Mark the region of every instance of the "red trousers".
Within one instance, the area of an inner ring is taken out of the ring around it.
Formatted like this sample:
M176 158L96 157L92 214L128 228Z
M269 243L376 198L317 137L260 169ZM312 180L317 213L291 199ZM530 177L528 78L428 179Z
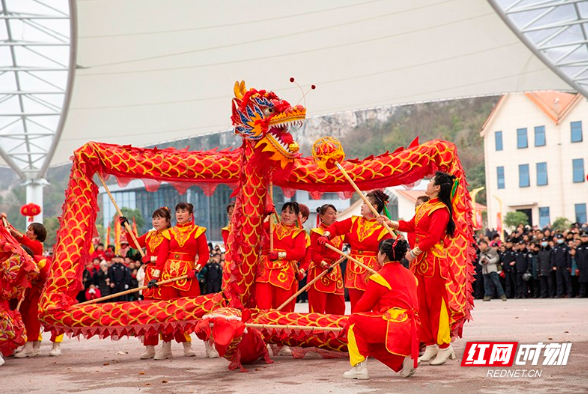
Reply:
M186 292L170 286L162 286L161 290L162 300L171 300L176 298L189 297L195 297L200 295L200 288L198 280L195 278L190 280L190 287ZM181 331L177 331L172 334L162 334L162 340L165 342L169 342L175 338L178 343L187 342L191 342L189 335L185 335L185 333ZM157 338L154 339L150 336L145 336L144 343L145 346L150 345L157 345Z
M297 292L297 283L296 280L288 291L268 283L255 282L255 295L258 308L262 310L265 309L275 309L282 305L289 298ZM296 299L294 299L288 304L280 311L287 312L294 312Z
M348 345L350 357L350 361L353 366L364 360L369 356L375 358L396 372L400 371L405 357L388 352L386 348L387 328L387 322L380 317L375 317L360 315L350 315L349 320Z
M38 313L38 309L40 298L40 293L36 291L31 292L29 288L20 307L20 311L24 325L26 329L27 337L27 342L34 342L39 340L41 324L40 323Z
M449 344L451 341L450 335L448 305L448 298L446 286L446 281L439 275L437 269L437 273L431 277L425 277L419 274L415 274L418 281L418 289L419 315L421 320L420 341L429 346L436 344L441 346Z
M351 313L355 313L355 306L359 301L363 295L365 291L352 288L348 288L349 300L350 300L351 308Z
M312 285L308 290L308 296L309 308L311 313L322 313L340 315L345 315L345 306L344 295L339 295L332 293L327 293L316 290Z

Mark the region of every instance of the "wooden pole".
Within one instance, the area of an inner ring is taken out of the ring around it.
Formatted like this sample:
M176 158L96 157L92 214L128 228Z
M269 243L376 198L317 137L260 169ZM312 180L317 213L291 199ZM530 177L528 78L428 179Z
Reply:
M109 196L114 206L118 213L121 217L124 216L108 188L103 179L99 173L96 173L96 174L98 178L101 182L105 190ZM142 257L146 257L142 249L139 245L137 239L128 222L125 223L125 228L132 238L135 243L135 245L138 249L138 250Z
M91 300L78 304L79 305L84 305L91 304L110 299L118 297L124 295L140 291L148 288L148 286L142 286L137 288L126 290L122 292L117 293ZM188 275L184 275L182 276L162 281L155 283L159 286L167 284L184 279L188 279Z
M340 332L345 328L337 327L313 327L309 326L289 325L272 325L266 324L246 323L245 326L250 328L265 329L287 329L298 330L321 331L327 331Z
M324 270L322 273L317 276L310 282L293 295L286 301L275 310L279 311L282 309L294 299L303 292L309 288L317 281L327 274L329 269L333 268L339 264L344 260L345 260L345 257L341 257L341 258L332 264L329 268Z
M373 274L378 274L379 276L378 272L371 268L367 266L358 260L343 252L338 249L327 243L327 244L324 246L334 251L344 257L347 258L355 263L359 265L368 271Z
M367 198L355 183L344 168L337 162L335 162L336 167L342 172L345 177L353 187L373 213L376 218L380 215L372 205ZM393 230L389 227L387 223L384 222L383 225L395 240L396 236Z
M269 233L270 243L270 252L274 252L274 242L273 238L274 230L274 224L271 215L270 215L269 219L270 235ZM271 180L270 179L269 188L269 194L271 203L273 204L273 184Z

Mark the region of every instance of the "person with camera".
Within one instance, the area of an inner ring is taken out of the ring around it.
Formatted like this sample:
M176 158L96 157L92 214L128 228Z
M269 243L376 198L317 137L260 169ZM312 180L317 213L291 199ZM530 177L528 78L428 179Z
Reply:
M480 261L479 263L482 267L482 271L484 278L484 287L485 292L483 301L491 301L493 293L492 286L494 286L498 295L503 301L507 300L506 296L503 289L498 276L498 267L499 257L496 249L489 247L487 241L483 240L479 243L480 253Z

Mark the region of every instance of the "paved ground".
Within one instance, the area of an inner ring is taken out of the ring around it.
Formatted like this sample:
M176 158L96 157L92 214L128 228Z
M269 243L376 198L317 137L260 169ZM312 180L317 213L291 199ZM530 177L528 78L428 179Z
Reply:
M549 299L545 300L519 300L478 302L474 311L474 321L466 325L463 339L454 344L458 359L440 367L427 366L419 368L415 376L409 379L402 379L375 360L370 360L369 369L372 379L368 381L349 381L340 377L349 367L347 359L323 359L311 353L302 360L276 356L272 365L259 364L249 365L249 373L229 372L225 359L203 359L204 347L201 341L194 340L198 356L194 358L183 358L180 345L174 343L173 350L177 357L172 360L146 361L137 360L143 349L136 338L117 341L93 339L89 340L65 339L63 345L63 355L57 358L49 357L50 344L47 337L42 346L42 356L29 359L9 358L4 366L0 367L0 394L37 393L105 393L112 394L145 393L161 394L172 393L234 393L245 394L290 393L299 394L322 393L346 394L351 393L483 393L487 394L550 393L588 393L588 299ZM463 354L466 341L516 341L525 343L550 342L573 342L567 366L525 366L518 369L541 369L541 376L534 378L487 378L488 368L467 368L458 366ZM298 310L304 312L307 304L298 304Z

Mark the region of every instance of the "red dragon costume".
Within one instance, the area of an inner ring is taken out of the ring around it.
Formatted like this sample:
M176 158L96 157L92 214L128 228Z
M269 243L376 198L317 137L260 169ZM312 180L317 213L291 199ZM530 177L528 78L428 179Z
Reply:
M246 88L244 82L235 86L232 119L237 134L244 140L240 149L192 152L172 149L148 149L91 142L78 149L75 153L55 250L55 262L51 267L48 281L41 299L41 319L45 325L58 331L88 336L143 335L146 330L190 330L207 313L224 305L242 309L253 298L255 275L259 258L263 219L270 180L290 197L296 190L308 190L313 198L319 198L323 192L340 192L348 198L354 191L341 172L323 170L310 158L301 158L288 127L303 123L307 110L299 105L293 106L272 92ZM92 178L97 172L104 177L115 176L122 185L134 178L143 179L148 190L156 190L159 182L166 181L183 191L193 184L201 186L209 194L221 183L234 187L236 200L223 275L223 293L146 303L133 302L77 305L75 297L81 286L81 277L96 219L98 188ZM471 204L464 173L453 144L437 140L419 144L417 140L407 148L361 160L348 160L340 163L363 191L401 184L409 185L439 170L455 175L460 181L454 219L458 230L447 246L455 279L449 286L452 335L459 335L472 307L470 261L475 255L472 247ZM340 351L346 349L346 338L332 333L309 331L296 332L266 329L260 330L266 342L297 346L311 346ZM268 312L251 314L250 321L319 326L345 327L347 318L331 315Z

